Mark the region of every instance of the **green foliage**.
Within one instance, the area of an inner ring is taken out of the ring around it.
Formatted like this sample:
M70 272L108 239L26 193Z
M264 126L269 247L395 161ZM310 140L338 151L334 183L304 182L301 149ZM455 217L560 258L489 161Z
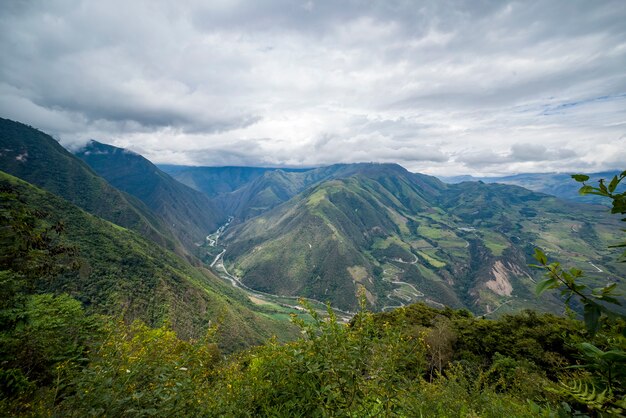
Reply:
M81 303L66 295L54 296L50 294L31 295L27 301L24 313L24 322L22 326L16 328L11 337L21 342L19 349L15 356L13 366L18 366L25 371L30 378L46 382L52 378L51 372L54 364L70 360L77 361L82 357L87 339L93 338L93 332L96 327L95 318L85 316Z
M403 394L402 404L404 408L399 416L424 417L517 417L546 416L544 411L552 404L541 401L542 407L538 407L534 412L526 400L526 396L533 396L533 393L525 393L521 396L517 396L514 392L506 392L497 387L490 386L485 380L483 371L478 371L460 364L454 364L447 368L445 374L430 382L423 382L417 387L413 386ZM536 385L543 384L544 380L538 380Z
M261 348L252 351L243 357L238 368L228 370L232 374L223 380L224 388L217 391L225 395L216 415L237 416L249 415L256 416L370 416L391 413L397 409L399 389L413 374L416 369L423 367L423 346L420 341L399 335L398 330L388 326L376 327L371 313L362 311L348 324L339 323L329 308L327 318L321 318L315 310L308 308L314 322L308 323L295 318L304 336L296 342L280 346L272 342Z
M47 416L295 416L334 416L357 417L380 416L480 416L485 417L548 416L546 411L558 411L564 396L545 389L553 386L537 365L523 358L526 351L509 347L508 354L494 353L485 364L481 359L482 346L462 346L449 336L459 334L459 327L464 326L466 339L477 341L486 337L481 327L466 326L473 320L476 324L493 323L500 334L515 333L512 346L526 347L530 338L519 339L523 328L531 328L531 322L518 321L518 330L498 321L474 319L465 311L441 310L415 305L418 309L405 309L382 315L361 310L349 323L339 322L330 308L324 317L308 306L310 322L293 317L301 331L301 338L290 343L280 344L275 340L224 359L214 343L215 329L197 341L181 341L167 324L156 329L139 322L129 325L119 320L98 321L82 344L82 357L68 344L67 350L52 350L62 355L48 355L57 361L50 366L52 379L33 382L17 369L3 369L0 376L10 403L0 403L5 414ZM39 340L60 341L67 332L55 321L47 327L41 315L33 315L32 325L42 331ZM50 311L50 302L58 300L68 315L75 310L70 299L44 296L32 306ZM433 334L442 344L446 357L433 356ZM433 360L438 364L431 373ZM431 325L417 327L418 322ZM564 351L565 360L572 362Z
M574 298L583 304L584 310L584 320L588 330L591 334L595 334L599 329L601 323L600 320L602 315L609 316L617 315L602 302L617 305L622 305L618 298L620 295L616 289L617 283L610 283L602 287L591 289L587 285L580 282L580 280L584 275L582 271L572 267L568 272L562 269L559 262L548 263L547 257L540 249L535 248L535 258L540 263L536 267L545 269L547 278L537 284L536 291L539 295L549 289L559 289L567 304Z
M12 327L6 328L0 334L0 389L7 402L0 404L0 411L4 409L25 410L26 400L32 397L36 388L51 385L58 376L58 366L63 365L70 367L77 367L84 364L88 343L98 336L98 318L86 316L79 302L66 295L55 296L48 294L28 295L24 308L19 311L20 321Z
M598 393L596 387L592 384L580 381L575 381L571 387L564 383L562 384L566 390L566 392L579 402L586 405L592 409L603 409L604 406L607 400L607 395L608 389L604 389L602 392Z
M591 410L597 410L611 413L620 414L625 411L626 387L626 316L615 311L611 306L621 305L620 296L616 289L617 283L610 283L602 287L590 289L588 285L580 282L584 277L583 271L577 269L563 270L558 262L549 263L545 253L537 248L535 252L535 258L540 263L536 267L545 269L547 278L537 285L537 293L541 294L548 289L559 289L569 307L572 298L583 305L584 322L590 338L576 345L580 353L581 363L575 367L583 369L589 373L586 380L577 379L571 383L561 382L560 392L568 395ZM577 174L571 177L584 185L580 189L580 194L592 194L609 198L613 204L612 213L624 215L626 211L626 192L619 193L615 192L619 184L626 176L626 170L611 180L608 185L601 179L597 187L586 184L590 176Z
M213 368L220 358L217 345L212 342L214 331L210 331L205 338L197 342L181 341L168 326L153 329L139 322L126 326L121 320L105 324L103 331L106 338L93 348L88 366L73 375L65 387L62 395L57 395L56 404L51 406L52 412L65 416L144 416L148 415L171 416L200 416L203 406L199 401L206 398L207 383Z
M615 214L626 215L626 191L620 192L616 192L622 180L626 179L626 171L624 171L618 175L615 175L607 185L606 181L604 179L600 179L597 187L586 184L589 179L589 177L585 175L572 175L573 179L583 184L579 191L580 195L585 195L589 194L609 198L612 202L612 206L611 213ZM615 247L626 247L626 240L625 242L612 246ZM626 262L626 250L622 255L623 262ZM626 221L624 217L623 221Z
M211 407L211 415L222 416L337 416L356 417L379 416L541 416L532 412L526 400L529 397L545 405L556 405L558 397L545 391L546 380L536 367L526 362L497 357L489 371L474 363L470 367L449 362L453 356L442 361L442 371L433 374L432 379L424 380L430 373L429 361L433 361L425 338L431 329L426 328L413 333L411 312L399 312L392 316L387 315L379 316L361 310L349 324L339 323L329 309L327 318L322 318L311 308L312 324L297 320L302 332L302 339L282 346L272 342L236 357L224 365L214 390L218 395ZM439 337L442 328L449 326L439 317L435 331Z
M454 352L453 345L456 340L457 336L452 328L450 320L444 316L437 316L433 321L432 327L425 333L424 340L427 348L427 352L429 360L430 374L431 381L436 370L440 374L444 367L452 360Z
M377 315L380 321L388 321L392 326L402 328L404 333L415 336L431 334L434 324L445 324L449 333L453 338L451 361L466 364L474 364L489 369L497 356L504 356L520 362L526 362L544 373L548 378L553 379L561 373L563 368L575 363L574 356L577 350L569 345L583 337L583 327L579 322L550 314L541 314L528 310L515 314L507 314L496 320L490 320L473 316L466 310L456 311L448 308L443 310L436 309L422 304L416 304ZM442 315L449 321L441 321Z

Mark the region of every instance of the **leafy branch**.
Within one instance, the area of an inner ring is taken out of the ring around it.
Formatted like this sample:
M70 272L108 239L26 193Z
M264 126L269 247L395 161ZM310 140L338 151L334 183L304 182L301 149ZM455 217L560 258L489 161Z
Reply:
M620 182L626 178L626 170L621 173L613 177L607 186L605 179L600 179L597 187L592 186L585 183L589 180L589 176L581 174L572 175L572 178L576 181L582 184L582 186L579 190L579 194L584 195L590 194L610 198L612 201L612 206L611 213L615 214L626 215L626 191L622 191L621 193L616 192ZM626 247L626 241L623 242L609 247ZM623 262L626 262L626 250L621 256ZM621 220L626 222L626 217Z
M534 257L540 264L534 266L545 270L547 278L537 284L536 291L539 295L549 289L559 289L568 307L573 297L583 304L585 325L591 339L595 337L603 325L605 351L589 340L577 345L582 361L580 365L573 367L585 369L590 373L591 381L585 382L578 380L571 384L561 382L562 387L561 392L592 409L615 414L622 414L626 408L626 339L625 316L608 307L621 305L615 282L598 288L591 288L580 281L585 275L580 269L572 268L564 271L559 262L549 262L547 257L541 249L536 247ZM572 175L573 179L582 184L580 194L594 194L612 199L612 213L626 215L626 192L616 193L617 188L626 175L625 171L615 177L607 184L604 179L599 180L597 187L587 184L589 176L580 174ZM625 242L611 247L626 247ZM626 261L626 251L621 257Z

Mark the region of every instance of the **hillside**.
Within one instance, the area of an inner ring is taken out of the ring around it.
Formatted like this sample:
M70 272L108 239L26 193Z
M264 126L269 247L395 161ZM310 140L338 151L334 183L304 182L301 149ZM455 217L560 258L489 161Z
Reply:
M207 270L194 268L178 256L154 244L131 231L90 215L69 202L0 171L0 190L2 197L0 209L2 241L0 258L3 270L12 270L30 278L29 288L34 292L65 292L78 299L91 311L115 316L122 315L128 321L140 319L153 326L168 321L182 338L200 338L209 323L219 324L219 343L227 352L264 341L274 334L284 337L292 335L291 325L284 321L277 321L272 318L273 312L253 304L243 293L224 283ZM56 248L70 248L69 260L63 262L74 267L61 274L46 276L47 268L34 275L27 274L34 262L53 265L57 263L54 254L63 253ZM38 242L48 243L48 250L29 251Z
M193 250L196 243L202 243L208 233L216 229L225 219L214 203L206 195L180 183L162 171L142 156L126 150L94 141L90 142L75 154L90 166L96 173L104 178L113 186L139 199L164 221L181 242L189 249Z
M66 150L54 139L41 131L20 123L0 118L0 170L4 171L62 197L90 213L119 225L129 228L166 247L182 252L182 248L165 223L151 212L140 200L116 189L94 172L89 166Z
M532 307L542 310L554 309L555 298L537 302L533 294L535 281L541 274L528 267L534 246L540 246L587 272L592 280L607 281L607 274L624 275L624 266L612 261L607 245L618 242L616 220L605 214L605 208L571 204L565 205L557 199L513 186L471 182L448 186L435 178L411 173L395 165L364 164L344 167L343 174L313 186L272 210L227 231L224 238L226 265L250 287L271 293L298 295L324 300L344 309L355 309L357 289L362 286L366 288L369 303L378 309L386 309L421 300L434 304L468 308L478 313L500 312Z
M322 181L344 176L349 172L351 165L338 164L325 167L317 168L304 171L286 171L282 169L268 170L261 176L256 178L230 193L221 194L216 198L223 206L225 211L234 217L238 223L266 212L290 199L307 188Z

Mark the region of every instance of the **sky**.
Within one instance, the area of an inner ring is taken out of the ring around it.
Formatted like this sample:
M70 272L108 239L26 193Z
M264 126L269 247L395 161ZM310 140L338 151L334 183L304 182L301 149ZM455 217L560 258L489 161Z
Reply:
M194 165L313 166L354 162L395 162L412 171L438 175L499 175L526 172L589 172L626 167L626 1L564 0L536 1L386 0L377 1L257 0L168 1L162 0L1 0L0 9L0 116L26 123L52 135L71 150L92 139L130 149L157 163Z

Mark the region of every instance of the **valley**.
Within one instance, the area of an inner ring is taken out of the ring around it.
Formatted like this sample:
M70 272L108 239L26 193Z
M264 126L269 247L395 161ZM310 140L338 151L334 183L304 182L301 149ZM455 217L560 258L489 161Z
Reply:
M427 177L406 172L395 165L359 165L346 172L345 168L326 171L332 174L258 216L236 222L226 231L221 241L230 248L222 256L229 270L249 287L273 294L298 295L320 300L329 300L333 306L346 310L354 310L358 288L364 288L373 309L382 310L421 300L434 306L466 307L479 315L510 312L527 307L550 310L560 305L556 298L537 302L531 293L541 273L530 268L534 246L539 246L555 256L567 258L571 266L580 268L599 284L606 279L606 269L592 267L602 265L609 243L618 239L616 221L600 214L604 209L577 204L562 205L557 199L512 186L471 183L448 185ZM623 276L623 265L612 263L605 268L610 272L609 281ZM343 290L331 292L332 286Z
M214 256L213 260L209 266L216 271L219 276L236 287L246 291L249 297L253 302L261 304L273 304L292 310L288 313L295 313L303 308L297 303L301 300L305 300L315 309L322 314L326 311L326 304L318 300L308 298L292 296L283 296L257 291L245 285L240 278L229 273L224 264L223 258L228 248L223 245L219 244L219 240L235 217L230 216L228 221L214 232L206 237L206 245L203 246L206 251L206 256L209 260ZM410 283L397 280L404 271L394 263L415 265L418 261L417 255L412 262L406 262L399 258L391 260L387 269L383 270L384 280L396 286L385 296L392 302L396 305L387 305L382 308L382 311L404 306L418 301L425 296ZM355 313L344 311L334 307L334 312L346 323ZM433 304L440 305L433 301L427 301ZM308 244L311 249L313 246Z
M209 266L216 272L218 276L234 287L243 291L253 303L267 307L275 310L275 317L288 320L291 315L302 316L304 310L301 303L304 299L310 307L322 315L326 314L327 306L325 303L314 299L296 296L283 296L259 291L251 288L245 285L240 278L228 272L224 264L223 257L227 250L225 246L219 243L220 236L224 233L235 217L230 216L225 224L221 226L214 232L206 237L206 243L201 246L206 252L205 256L207 260L213 260ZM333 310L339 319L346 323L352 318L354 312L344 311L334 307Z
M595 286L610 280L623 287L624 265L611 260L609 245L619 240L618 220L607 214L604 207L567 202L516 186L476 182L444 183L433 177L410 172L395 164L362 163L293 170L247 167L165 167L167 174L138 154L93 141L77 152L79 159L55 145L54 140L40 132L6 120L3 124L2 146L10 151L0 157L7 171L37 181L50 192L57 192L89 211L130 228L186 258L190 263L208 268L230 286L246 294L247 300L281 310L282 320L298 310L298 298L306 298L321 311L327 302L345 319L358 308L358 293L364 291L369 309L385 311L417 302L468 309L477 315L497 315L529 308L556 312L561 303L554 293L539 301L532 294L542 272L529 267L535 247L540 247L551 257L567 260L568 266L583 270ZM74 182L93 185L88 194L63 186L64 178L75 178ZM46 176L44 182L32 173L65 170L62 176ZM94 200L100 189L107 191L103 204L96 204ZM111 210L111 203L121 208L123 212ZM30 159L12 157L28 154ZM37 155L47 155L48 163Z

